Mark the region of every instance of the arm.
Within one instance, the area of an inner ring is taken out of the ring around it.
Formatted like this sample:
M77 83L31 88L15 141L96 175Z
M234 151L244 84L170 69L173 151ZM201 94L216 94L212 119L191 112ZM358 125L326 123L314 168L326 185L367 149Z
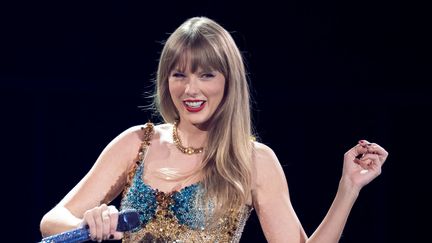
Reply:
M375 143L370 143L364 140L360 140L358 144L345 153L344 158L343 171L336 196L328 212L323 221L312 235L308 242L338 242L352 207L357 198L361 189L375 178L381 173L381 168L388 155L387 151ZM359 155L362 158L358 159Z
M323 243L338 242L349 214L361 188L367 184L380 174L382 165L387 157L387 152L379 146L375 144L370 144L365 141L362 141L346 153L344 157L344 164L342 177L340 181L338 191L332 205L324 219L312 236L308 239L293 209L289 198L288 187L283 171L276 157L271 149L263 145L257 146L256 158L255 162L256 170L256 180L252 194L259 219L266 237L269 242L306 242L311 243L318 242ZM355 158L362 153L364 156L360 159Z
M254 171L252 189L252 194L253 204L257 214L265 236L268 242L288 242L293 243L304 242L307 240L307 236L303 229L299 220L293 208L290 200L288 187L283 170L274 152L268 147L259 143L255 143Z
M99 212L107 210L114 215L111 220L116 223L115 218L117 211L115 208L106 206L102 203L108 203L118 196L124 187L126 180L126 173L134 161L141 142L138 126L127 130L114 139L102 152L91 169L79 183L62 199L60 203L47 213L44 216L41 221L40 228L43 237L66 231L77 227L84 223L83 218L91 210ZM90 231L94 230L90 226ZM84 222L88 224L93 222Z

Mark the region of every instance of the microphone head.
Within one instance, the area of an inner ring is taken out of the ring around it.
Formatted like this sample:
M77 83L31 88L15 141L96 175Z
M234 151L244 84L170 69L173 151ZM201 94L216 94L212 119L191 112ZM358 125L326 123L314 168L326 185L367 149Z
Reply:
M138 211L134 209L127 209L120 212L119 213L119 217L117 227L117 231L122 232L124 232L132 230L141 225L141 224Z

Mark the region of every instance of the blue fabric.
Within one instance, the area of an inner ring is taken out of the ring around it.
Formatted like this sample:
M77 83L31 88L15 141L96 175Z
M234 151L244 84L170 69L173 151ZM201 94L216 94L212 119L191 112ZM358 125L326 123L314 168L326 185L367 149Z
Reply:
M142 226L147 224L150 220L154 218L158 205L162 204L157 199L158 195L164 197L169 197L169 204L168 208L177 219L179 223L187 226L192 229L201 229L205 225L203 210L199 210L197 203L197 199L202 196L203 192L201 183L196 183L181 189L181 190L170 193L165 193L151 187L143 182L142 178L143 172L143 162L138 167L134 176L131 187L122 201L122 209L127 209L129 208L138 210L140 213L140 219Z

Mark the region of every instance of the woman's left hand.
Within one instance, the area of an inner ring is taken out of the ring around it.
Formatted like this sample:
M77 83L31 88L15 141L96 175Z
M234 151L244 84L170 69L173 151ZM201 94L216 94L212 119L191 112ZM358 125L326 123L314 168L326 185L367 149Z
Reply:
M360 140L358 144L345 153L344 157L344 161L342 177L343 180L347 180L355 189L359 190L370 182L379 175L380 175L382 166L387 158L388 152L376 143L370 143L365 140Z

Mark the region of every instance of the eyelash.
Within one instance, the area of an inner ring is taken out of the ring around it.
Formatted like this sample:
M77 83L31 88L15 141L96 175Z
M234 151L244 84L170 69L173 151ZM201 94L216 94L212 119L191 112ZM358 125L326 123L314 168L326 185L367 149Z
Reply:
M215 77L215 75L211 73L205 73L201 75L202 77L207 78L211 78Z
M177 78L181 78L185 77L185 75L181 73L175 72L177 73L173 73L172 76Z
M215 77L215 75L211 73L203 73L202 75L201 73L201 77L206 79ZM182 73L176 72L172 74L173 77L178 78L182 78L187 77Z

